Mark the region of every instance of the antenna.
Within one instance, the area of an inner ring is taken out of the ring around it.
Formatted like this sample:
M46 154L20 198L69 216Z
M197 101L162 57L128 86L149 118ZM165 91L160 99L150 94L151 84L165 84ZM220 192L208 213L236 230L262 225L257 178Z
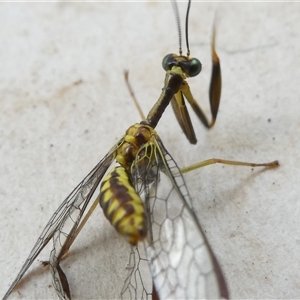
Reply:
M178 7L176 0L173 0L172 2L176 20L178 32L179 44L179 54L181 57L182 53L182 36L180 22L180 17ZM189 57L190 53L188 35L188 25L189 15L191 4L191 0L189 0L186 14L185 27L186 44L187 50L187 57Z
M188 34L188 23L189 15L191 4L191 0L189 0L188 3L188 5L186 15L185 30L186 41L187 53L187 57L189 57L190 53L189 45Z
M176 0L173 0L172 2L176 20L178 32L179 44L179 54L181 57L182 53L182 36L181 32L180 19L178 7Z

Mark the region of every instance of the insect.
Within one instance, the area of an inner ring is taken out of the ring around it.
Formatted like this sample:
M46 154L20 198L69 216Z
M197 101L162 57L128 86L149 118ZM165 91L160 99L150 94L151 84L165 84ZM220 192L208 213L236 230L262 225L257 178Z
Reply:
M60 266L62 260L68 252L72 244L99 202L107 218L114 227L131 245L131 250L127 277L120 295L124 298L145 299L171 299L228 298L229 294L225 280L215 256L210 247L193 209L192 203L182 173L196 168L215 163L222 163L235 165L272 167L278 165L277 161L269 163L256 164L222 160L209 160L181 170L164 146L155 129L164 111L171 101L177 120L191 144L196 143L196 136L184 102L186 98L201 121L208 128L214 125L218 113L221 91L221 73L219 59L215 49L215 31L214 29L212 43L213 70L210 91L210 102L213 121L208 122L204 114L192 96L185 78L195 76L201 71L201 63L196 58L191 58L187 39L187 56L183 56L181 48L178 55L171 54L164 57L163 64L166 71L165 83L161 95L147 116L140 122L129 127L123 136L59 206L45 227L16 278L3 299L7 298L36 258L52 238L53 248L50 254L49 264L53 280L53 285L60 299L71 299L71 294L67 278ZM100 184L100 193L87 212L85 213L93 196ZM143 270L141 266L143 261L149 262L150 270ZM116 160L117 166L109 170L109 166ZM146 248L137 247L142 240ZM189 1L186 19L187 21L191 2ZM151 274L148 279L144 276L146 271Z

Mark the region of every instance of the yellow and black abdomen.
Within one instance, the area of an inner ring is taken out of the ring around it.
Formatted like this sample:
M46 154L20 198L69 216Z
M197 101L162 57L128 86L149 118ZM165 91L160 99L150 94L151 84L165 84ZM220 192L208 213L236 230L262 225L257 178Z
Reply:
M99 203L103 210L106 217L115 228L130 244L135 245L146 237L147 233L146 219L146 215L143 203L139 195L138 195L131 182L130 175L123 166L117 166L111 170L109 174L104 178L101 184L100 189Z

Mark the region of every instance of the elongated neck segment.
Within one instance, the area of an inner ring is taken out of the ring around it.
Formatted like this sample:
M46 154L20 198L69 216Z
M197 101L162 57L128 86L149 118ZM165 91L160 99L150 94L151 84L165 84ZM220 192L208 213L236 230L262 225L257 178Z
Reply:
M182 75L182 71L178 72L174 71L174 69L171 70L173 71L168 71L166 74L164 86L162 90L162 92L159 98L150 111L146 119L146 120L140 122L140 124L150 125L153 129L154 128L156 127L162 115L166 108L169 104L174 95L179 91L180 87L184 80L184 78Z

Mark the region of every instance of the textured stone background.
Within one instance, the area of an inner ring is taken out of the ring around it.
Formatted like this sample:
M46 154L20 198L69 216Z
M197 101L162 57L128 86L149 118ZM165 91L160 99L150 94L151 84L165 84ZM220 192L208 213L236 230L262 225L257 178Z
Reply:
M177 32L170 2L137 2L131 3L0 3L0 99L1 107L0 130L0 258L1 279L0 296L4 295L48 220L62 201L76 185L107 152L131 124L141 120L123 81L123 69L129 69L132 85L144 111L148 112L160 93L164 78L161 61L165 54L177 51ZM165 145L179 165L183 167L211 157L257 162L264 162L278 159L282 165L276 170L263 171L240 167L211 166L185 175L197 214L227 279L232 298L298 298L300 293L299 279L300 241L299 130L300 122L299 90L300 64L299 45L300 3L221 3L193 3L190 18L190 43L192 55L197 57L203 62L203 72L189 82L195 97L209 113L207 96L210 74L210 42L213 19L217 10L217 48L221 58L223 74L223 91L219 115L215 128L207 132L192 114L199 143L194 147L186 141L170 109L164 115L157 129ZM68 276L74 299L118 298L123 282L129 247L111 228L98 209L78 239L63 266ZM51 299L56 298L49 272L36 262L12 295L12 299ZM48 260L47 248L37 259ZM181 13L185 11L185 4L180 4Z

